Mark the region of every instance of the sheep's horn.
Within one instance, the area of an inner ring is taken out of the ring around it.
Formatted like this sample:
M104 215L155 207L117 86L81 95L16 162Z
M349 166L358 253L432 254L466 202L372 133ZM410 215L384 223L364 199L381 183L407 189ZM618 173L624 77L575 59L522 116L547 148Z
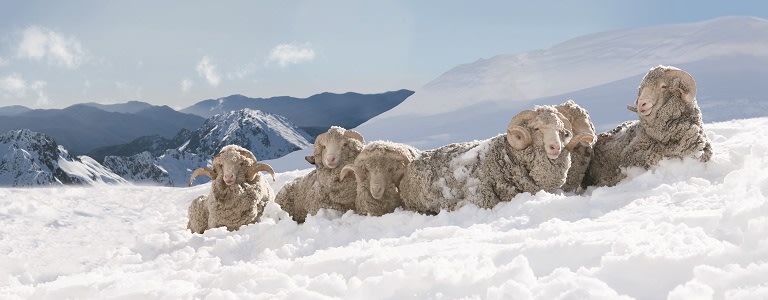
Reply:
M566 146L566 147L569 151L573 151L573 150L577 145L581 144L587 146L592 145L595 143L596 137L594 134L584 133L580 134L576 134Z
M249 172L253 172L253 176L249 176L251 181L253 179L258 172L262 171L271 174L273 181L276 181L274 169L271 166L265 163L255 163L254 165L250 167Z
M524 122L534 118L538 113L532 110L526 110L519 113L513 117L508 126L506 138L508 143L514 148L519 150L528 147L531 142L531 137L528 129L522 126Z
M362 175L363 175L361 168L351 164L348 164L343 167L340 173L340 180L344 180L344 179L351 171L355 176L356 178L360 179L364 179Z
M188 185L191 186L194 179L199 175L205 175L213 179L216 177L215 173L212 169L208 168L202 168L202 167L195 170L190 177Z
M347 137L355 139L359 141L364 144L365 142L363 136L359 132L352 130L346 130L344 134L345 137Z
M678 69L666 69L665 74L673 78L672 83L677 78L680 82L679 86L676 87L680 89L682 94L683 98L686 102L691 102L695 101L696 97L697 87L695 81L692 76L688 73L682 70Z
M322 133L318 135L315 140L315 144L324 145L326 142L327 136L328 134L326 133Z

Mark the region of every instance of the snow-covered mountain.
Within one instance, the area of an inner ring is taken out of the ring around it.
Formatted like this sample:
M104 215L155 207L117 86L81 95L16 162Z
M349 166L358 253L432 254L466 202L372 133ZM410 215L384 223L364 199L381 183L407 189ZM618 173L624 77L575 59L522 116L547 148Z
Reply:
M259 161L280 157L297 150L309 147L313 138L281 116L250 109L240 110L214 116L206 120L202 126L194 131L182 131L172 140L179 143L163 151L152 153L147 151L131 156L105 156L104 165L130 181L141 183L149 183L176 186L185 185L192 171L198 167L206 166L212 157L223 147L230 144L236 144L252 151Z
M126 183L125 180L89 157L85 156L72 157L64 147L57 144L51 137L44 134L25 129L10 131L0 136L0 186L26 186L64 184L91 184L114 183Z
M373 117L394 107L413 94L413 91L405 90L399 90L376 94L362 94L350 92L342 94L330 93L323 93L314 95L307 98L282 97L262 98L251 98L241 95L234 95L217 99L204 100L180 111L207 117L245 108L249 108L283 116L311 135L314 136L327 130L330 126L335 125L347 128L353 128Z
M549 49L513 54L504 54L455 67L427 84L397 107L370 120L357 128L370 139L386 139L413 144L421 148L432 148L449 143L489 137L502 132L513 115L536 104L553 104L573 99L587 108L598 128L606 129L621 121L636 118L624 107L634 101L641 78L650 68L660 64L677 66L690 72L698 82L698 100L707 121L764 115L768 114L768 97L761 91L768 77L765 67L768 63L768 20L751 17L723 17L704 22L631 29L592 34L566 41Z

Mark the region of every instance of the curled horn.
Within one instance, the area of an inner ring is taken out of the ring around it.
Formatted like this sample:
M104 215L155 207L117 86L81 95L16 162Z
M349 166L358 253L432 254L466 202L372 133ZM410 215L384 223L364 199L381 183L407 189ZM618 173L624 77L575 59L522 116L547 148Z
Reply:
M575 110L579 108L572 108L570 112L564 105L569 103L567 102L562 105L558 105L556 108L561 114L573 117L570 119L573 131L573 136L570 142L565 146L571 152L577 145L581 144L587 146L594 144L596 137L592 126L588 116Z
M191 186L194 179L199 175L204 175L210 177L211 179L215 179L217 177L216 172L209 168L204 168L202 167L195 170L190 177L188 185Z
M359 141L364 144L365 142L363 136L359 132L352 130L347 130L344 132L344 136L347 137L355 139Z
M508 126L506 138L509 145L516 149L520 150L525 148L529 146L531 142L531 137L528 129L522 126L524 122L534 118L538 113L532 110L526 110L519 113L513 117Z
M343 167L340 173L340 180L344 180L344 179L351 171L358 179L362 180L364 179L364 175L363 171L360 167L350 164L348 164Z
M684 101L689 102L694 102L696 98L697 87L695 81L692 76L688 73L682 70L678 69L666 69L665 74L672 78L671 79L672 86L678 89L681 93Z
M275 173L272 167L269 165L265 163L255 163L249 168L248 173L249 178L252 180L259 171L267 172L267 173L271 174L273 181L275 181ZM252 171L253 175L249 175Z
M251 182L259 171L264 171L270 173L272 176L274 182L275 180L275 175L273 169L267 164L257 163L257 160L255 156L252 152L245 149L238 149L238 153L252 160L252 164L248 168L246 172L246 177L247 181Z

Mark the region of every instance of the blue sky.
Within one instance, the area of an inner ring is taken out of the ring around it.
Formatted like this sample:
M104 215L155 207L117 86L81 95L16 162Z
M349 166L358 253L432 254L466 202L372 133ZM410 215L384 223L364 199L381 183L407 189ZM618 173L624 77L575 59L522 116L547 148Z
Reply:
M33 108L59 108L82 102L118 103L134 99L181 109L201 100L239 94L254 97L288 96L305 97L325 91L375 93L404 88L415 90L455 66L498 55L547 48L571 38L590 33L648 26L701 21L721 16L746 15L768 18L768 4L762 1L476 1L190 1L0 1L0 106L21 105Z

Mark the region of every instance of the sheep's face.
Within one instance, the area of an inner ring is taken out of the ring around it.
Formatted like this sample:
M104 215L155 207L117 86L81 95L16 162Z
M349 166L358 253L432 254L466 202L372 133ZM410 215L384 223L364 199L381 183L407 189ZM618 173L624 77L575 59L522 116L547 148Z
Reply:
M348 139L341 137L336 138L329 138L327 142L323 145L322 156L322 161L325 166L332 169L337 167L341 162L344 149L349 143Z
M566 145L571 141L572 134L569 122L556 114L551 112L541 112L532 120L527 124L532 136L533 143L542 145L546 154L549 159L557 159Z
M373 162L365 164L364 170L365 170L369 185L369 189L371 196L375 199L380 200L383 196L387 188L392 185L396 185L402 179L404 172L404 166L402 162L394 161L380 161L378 162Z
M684 104L693 103L695 99L696 86L690 74L675 68L659 66L649 71L644 78L638 90L638 95L634 107L630 106L629 109L638 113L641 119L653 119L660 108L665 105L667 100L673 98L682 100Z
M247 180L245 177L246 171L253 164L252 160L236 152L230 151L219 153L219 155L214 159L214 169L223 182L228 186L238 183L242 183Z
M332 126L328 132L320 134L316 139L315 146L315 155L320 155L321 164L328 168L333 169L339 166L344 158L344 152L355 146L350 143L357 143L359 148L365 142L361 134L353 130L346 130L337 126ZM318 161L306 159L311 163L316 163Z

